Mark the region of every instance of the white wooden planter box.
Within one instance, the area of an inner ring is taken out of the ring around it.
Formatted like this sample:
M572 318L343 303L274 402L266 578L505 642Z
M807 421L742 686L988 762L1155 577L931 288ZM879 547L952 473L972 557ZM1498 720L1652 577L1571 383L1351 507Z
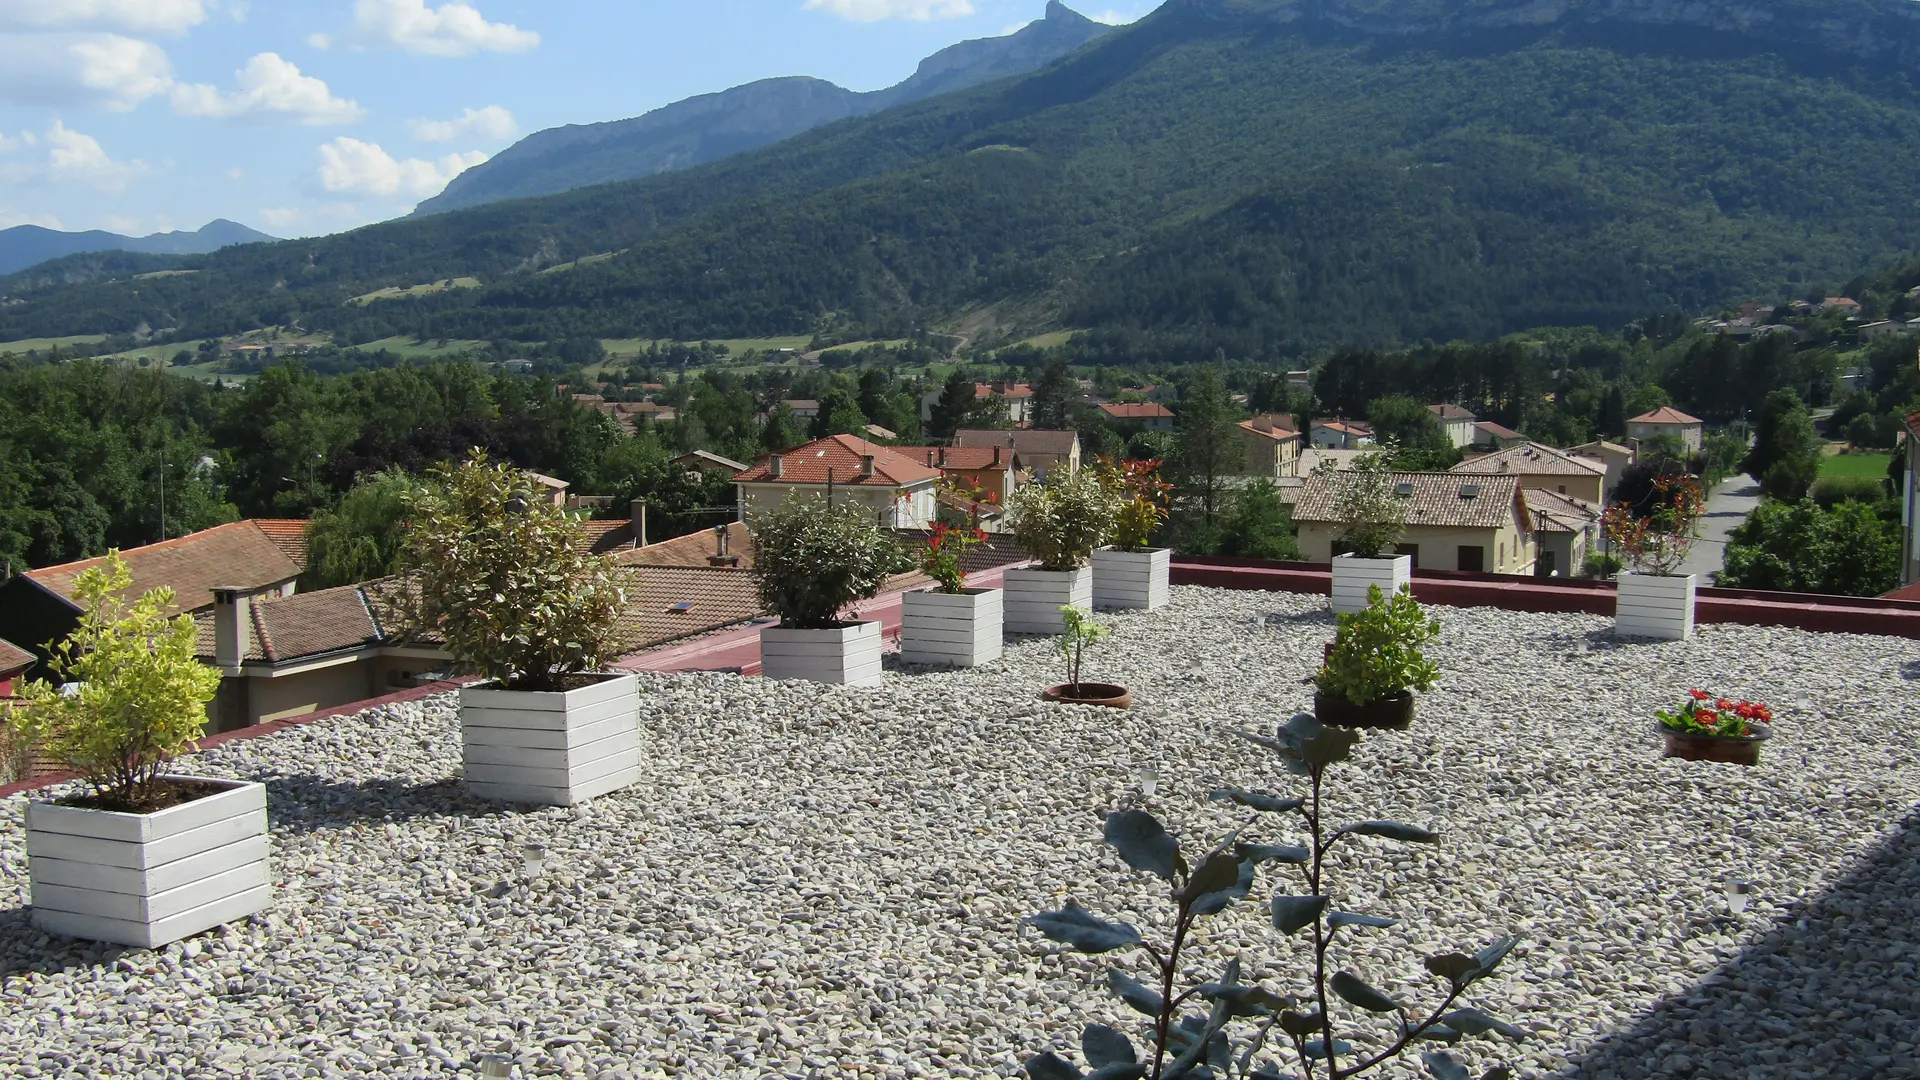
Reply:
M271 900L265 787L254 782L204 781L224 786L219 793L146 815L62 806L42 801L28 804L27 845L34 924L51 933L138 947L156 948L265 909ZM195 781L194 777L166 777L171 780Z
M1332 610L1338 614L1361 611L1368 605L1369 586L1378 585L1388 599L1399 589L1411 587L1413 558L1409 555L1398 555L1385 558L1369 559L1343 554L1332 559L1332 585L1331 598Z
M797 679L858 686L875 686L882 681L882 625L878 620L854 622L826 629L792 629L776 626L765 627L760 635L762 676L771 679Z
M632 785L640 776L637 676L625 674L564 692L506 691L491 685L462 688L460 699L464 779L471 794L491 800L569 806Z
M939 664L966 667L977 666L1000 658L1003 652L1003 592L997 589L969 589L954 595L931 589L903 594L900 648L901 660L915 664Z
M1155 610L1166 605L1169 599L1169 581L1171 549L1153 549L1133 553L1112 547L1094 551L1092 564L1094 585L1093 605L1102 609Z
M1625 573L1617 577L1616 635L1661 640L1685 640L1694 632L1697 576L1660 576Z
M1093 599L1093 569L1089 566L1070 571L1050 571L1033 568L1008 569L1004 574L1005 597L1004 628L1006 632L1055 635L1065 632L1065 621L1059 609L1064 606L1073 606L1091 611Z

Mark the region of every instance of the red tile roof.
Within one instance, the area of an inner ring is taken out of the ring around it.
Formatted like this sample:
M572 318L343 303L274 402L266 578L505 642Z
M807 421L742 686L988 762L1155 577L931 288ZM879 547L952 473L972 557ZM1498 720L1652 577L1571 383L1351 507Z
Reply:
M1287 416L1274 415L1257 417L1238 423L1240 428L1250 433L1264 436L1276 442L1282 442L1298 438L1300 433L1291 426L1292 418Z
M1664 406L1649 412L1629 419L1629 423L1684 425L1702 424L1704 421L1668 406Z
M1426 407L1443 423L1456 422L1473 422L1476 418L1471 412L1459 406L1452 404L1431 404Z
M762 613L753 575L741 569L670 565L635 565L621 568L619 580L626 598L613 636L619 651L628 653L756 618Z
M1524 436L1520 433L1497 423L1489 421L1476 422L1475 427L1477 432L1503 440L1524 439Z
M901 455L894 449L848 435L834 435L782 453L782 475L776 478L770 475L770 455L757 459L753 466L733 477L736 483L827 484L830 476L836 485L908 485L939 479L940 472ZM861 477L862 459L866 454L874 458L874 474L867 477Z
M1575 456L1537 443L1526 442L1491 454L1480 455L1455 465L1450 471L1455 473L1480 475L1491 474L1592 476L1605 474L1605 464L1593 459Z
M248 520L220 526L143 547L122 550L121 556L133 577L129 594L135 597L162 585L175 589L177 610L192 611L213 605L212 589L225 586L259 589L296 579L302 570L256 521ZM75 582L82 572L105 563L105 556L28 571L25 576L58 595L73 601Z
M349 585L285 597L257 597L251 604L251 644L244 659L258 662L281 663L362 647L382 641L382 629L360 585ZM205 660L216 656L214 635L215 615L209 611L196 616L198 654Z
M309 523L301 519L251 519L289 558L304 570L307 562L306 530Z
M1112 418L1129 420L1169 418L1176 415L1163 405L1156 403L1127 403L1109 402L1100 404L1099 408Z
M36 656L4 639L0 639L0 678L10 676L38 662Z
M1018 452L1002 447L964 446L942 447L916 446L896 446L890 448L912 461L923 464L932 463L932 467L947 470L978 471L996 468L995 458L998 453L1000 469L1013 467Z
M615 553L612 557L617 564L628 566L652 565L661 566L708 567L708 557L716 553L713 529L703 529L686 535ZM753 564L755 550L750 532L744 522L728 522L728 553L739 557L738 567L748 570Z
M1070 456L1078 441L1077 431L1027 428L1015 430L981 429L963 429L956 432L955 445L964 447L1001 446L1014 448L1024 455Z

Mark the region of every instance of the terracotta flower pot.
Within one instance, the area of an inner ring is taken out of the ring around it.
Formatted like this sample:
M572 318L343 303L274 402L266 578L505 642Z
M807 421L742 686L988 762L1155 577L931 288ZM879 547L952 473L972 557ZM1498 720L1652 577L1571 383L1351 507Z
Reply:
M1408 691L1356 705L1345 697L1315 691L1315 716L1324 724L1341 727L1405 731L1410 728L1414 717L1414 695Z
M1750 766L1757 765L1762 744L1771 737L1771 728L1763 723L1753 721L1750 725L1752 734L1745 736L1720 736L1677 731L1662 724L1656 725L1665 739L1665 756L1684 760L1720 762Z
M1132 703L1131 694L1125 687L1111 684L1083 682L1050 686L1040 694L1042 700L1061 703L1100 706L1122 709L1129 708Z

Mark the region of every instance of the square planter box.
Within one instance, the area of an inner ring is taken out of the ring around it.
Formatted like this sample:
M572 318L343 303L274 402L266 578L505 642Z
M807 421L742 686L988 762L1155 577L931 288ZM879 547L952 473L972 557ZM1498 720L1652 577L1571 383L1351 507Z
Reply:
M563 692L506 691L490 685L462 688L460 699L464 776L468 790L478 797L502 801L568 806L626 787L639 779L639 747L637 677L629 673Z
M972 667L999 659L1003 651L1003 592L997 589L967 589L956 595L930 589L910 592L903 595L900 647L901 660L915 664L935 664Z
M1093 605L1103 609L1155 610L1166 605L1169 599L1169 580L1171 549L1152 549L1140 552L1132 552L1111 548L1103 548L1093 553Z
M1385 558L1369 559L1343 554L1332 559L1332 610L1337 613L1349 613L1363 610L1368 604L1369 586L1378 585L1389 599L1395 590L1411 587L1412 561L1411 555L1398 555Z
M1059 609L1065 605L1091 610L1093 598L1093 569L1089 566L1070 571L1050 571L1031 568L1008 569L1004 574L1005 596L1004 628L1006 632L1056 635L1065 632L1065 623Z
M800 679L819 682L860 686L876 686L882 681L882 624L878 620L853 622L825 629L795 629L773 626L762 629L760 637L762 676L771 679Z
M1697 579L1696 575L1676 576L1660 576L1625 573L1617 577L1616 636L1663 640L1685 640L1694 632Z
M27 845L34 925L51 933L144 948L159 947L265 909L271 901L265 787L257 782L203 781L222 785L221 792L154 813L139 814L30 803L27 814ZM171 780L200 780L192 777L166 777Z

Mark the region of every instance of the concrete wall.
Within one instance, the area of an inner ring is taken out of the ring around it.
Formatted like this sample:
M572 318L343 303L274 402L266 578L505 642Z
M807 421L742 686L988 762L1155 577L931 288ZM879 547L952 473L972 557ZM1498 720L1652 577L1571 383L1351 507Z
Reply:
M376 663L371 658L277 678L248 677L249 710L254 723L274 720L349 703L386 692L387 688L375 682Z
M1668 435L1680 438L1683 444L1692 451L1698 451L1702 448L1703 438L1702 425L1634 423L1630 422L1628 426L1628 436L1633 439L1646 439L1661 435Z
M869 507L884 526L899 528L926 528L935 520L935 484L930 481L908 490L890 486L854 487L834 485L831 497L836 506L855 503ZM777 506L798 492L826 497L827 485L805 484L755 484L738 484L740 513L748 520L758 510Z

